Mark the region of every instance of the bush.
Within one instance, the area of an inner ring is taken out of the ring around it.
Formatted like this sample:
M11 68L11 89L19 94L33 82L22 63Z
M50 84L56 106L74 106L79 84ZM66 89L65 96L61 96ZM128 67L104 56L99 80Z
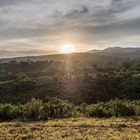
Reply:
M29 120L33 121L53 119L60 118L79 117L87 116L90 117L101 117L99 118L106 117L111 117L115 116L116 117L127 116L136 115L140 115L140 103L139 101L119 100L112 100L108 102L104 103L103 102L95 104L87 105L88 104L75 105L71 104L66 101L61 100L56 98L51 98L46 102L44 103L40 100L36 99L32 99L31 102L17 106L18 105L6 104L0 104L0 120L11 120L16 119Z
M33 121L37 120L40 120L44 118L44 115L43 104L41 100L32 99L31 102L28 103L22 106L22 111L23 117L24 119L35 120Z
M44 109L45 113L47 113L50 118L67 118L72 116L72 104L69 104L69 103L65 101L65 102L59 99L55 98L51 98L49 102L46 104L45 103Z
M96 105L92 105L88 107L87 106L87 110L88 112L90 117L101 117L99 118L104 117L110 117L111 116L110 112L107 112L109 111L105 109L102 104L98 104Z
M8 120L15 119L19 116L20 116L19 110L18 106L13 105L9 104L0 104L0 119L3 120Z
M103 103L95 104L87 106L87 109L86 109L90 117L113 117L113 116L117 117L126 116L130 116L138 114L139 113L135 113L139 111L138 110L137 108L140 106L136 106L136 104L132 106L130 103L130 101L127 101L123 100L125 101L120 100L116 99L118 100L113 100L106 103Z
M140 101L138 99L137 101L133 101L129 102L131 101L126 101L129 106L132 106L130 107L134 109L132 110L134 110L136 115L140 115Z
M111 111L109 112L113 115L111 116L118 116L116 117L125 116L130 116L135 115L135 112L132 106L128 105L127 102L126 102L119 100L113 100L115 101L111 101L107 103L106 102L106 107Z
M87 106L89 106L85 103L79 105L77 105L73 107L72 116L75 117L85 117L89 116L88 112L87 111Z

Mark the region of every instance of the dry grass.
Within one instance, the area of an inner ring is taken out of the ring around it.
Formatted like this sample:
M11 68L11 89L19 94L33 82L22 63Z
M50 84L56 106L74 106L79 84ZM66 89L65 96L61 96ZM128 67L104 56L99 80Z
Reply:
M0 123L0 140L22 140L20 139L27 140L139 140L140 138L140 118L121 118L101 119L94 119L84 118L53 120L46 122L4 122Z

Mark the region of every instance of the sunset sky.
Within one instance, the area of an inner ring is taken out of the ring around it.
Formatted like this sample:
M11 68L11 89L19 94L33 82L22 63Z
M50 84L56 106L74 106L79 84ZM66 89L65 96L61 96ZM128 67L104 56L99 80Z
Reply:
M108 47L118 46L127 47L140 47L140 0L0 0L0 57L24 56L27 55L38 55L43 54L58 53L61 47L65 44L73 44L76 48L77 51L85 51L93 49L100 49Z

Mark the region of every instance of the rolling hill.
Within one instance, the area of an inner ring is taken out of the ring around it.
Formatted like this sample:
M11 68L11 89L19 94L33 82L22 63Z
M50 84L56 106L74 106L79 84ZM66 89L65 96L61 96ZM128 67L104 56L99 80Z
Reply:
M76 53L67 55L63 54L44 55L38 56L19 57L14 58L0 59L1 64L2 63L4 62L17 61L17 62L24 61L34 61L32 62L39 61L47 61L45 60L51 61L51 60L55 61L59 61L63 62L67 61L68 58L71 59L72 62L78 62L79 65L86 65L90 63L91 64L97 63L102 65L106 64L105 65L111 62L112 63L119 64L125 61L133 60L138 59L140 59L140 48L125 48L117 47L113 47L111 48L107 48L103 50L92 50L87 52L81 53Z
M56 97L72 101L76 103L80 103L84 102L91 103L101 101L107 101L111 99L119 98L126 99L139 99L139 84L140 67L139 63L140 57L140 53L139 48L135 49L112 48L108 48L102 51L97 51L93 53L90 52L69 54L69 55L60 54L52 55L37 56L3 59L1 59L0 68L0 102L10 102L14 103L25 102L30 101L31 98L45 99L47 96ZM123 53L119 51L123 49Z
M124 54L131 53L140 53L140 48L129 48L115 47L110 47L106 48L102 50L95 50L95 49L88 52L91 53L99 52L106 53L120 53Z

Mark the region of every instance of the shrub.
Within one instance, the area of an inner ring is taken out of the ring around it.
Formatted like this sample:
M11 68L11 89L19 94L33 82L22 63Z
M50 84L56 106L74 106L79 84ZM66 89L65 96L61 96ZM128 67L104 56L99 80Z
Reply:
M0 107L0 119L3 120L7 120L16 119L19 115L19 111L18 106L13 105L9 104L1 104Z
M121 100L115 99L117 100L112 100L108 102L104 103L103 102L95 104L87 105L88 104L75 105L71 104L66 101L61 100L56 98L51 98L46 102L44 103L40 100L36 99L32 99L31 102L17 106L18 105L6 104L0 104L0 120L7 120L20 119L36 121L41 120L45 120L59 118L79 117L87 116L92 117L101 117L99 118L106 117L110 117L114 116L119 117L123 116L140 115L140 104L139 100L137 101Z
M113 116L118 116L116 117L123 116L130 116L135 115L135 112L133 108L131 107L133 106L128 105L127 102L119 100L113 100L115 101L111 101L107 103L106 102L106 106L112 115Z
M88 112L87 111L87 106L89 106L85 103L82 103L84 104L74 106L72 112L72 116L75 117L85 117L89 116Z
M111 115L109 111L104 108L102 104L98 104L96 105L92 105L88 107L87 106L87 110L88 112L90 117L110 117Z
M43 104L41 100L32 99L31 102L28 103L22 106L22 110L23 116L24 119L35 120L39 120L43 119L44 115L43 106Z
M45 103L44 109L45 113L47 113L50 118L67 118L72 116L72 105L65 101L65 102L59 99L55 98L51 98L49 102L46 104Z
M114 116L118 117L125 116L131 116L137 114L138 114L138 109L140 107L135 104L135 106L133 105L132 107L132 104L129 104L132 102L128 101L123 100L125 101L120 100L116 99L118 100L114 100L104 103L100 103L87 106L87 111L90 117L110 117Z
M125 102L127 102L127 105L132 106L130 107L134 109L132 110L134 110L136 115L140 115L140 101L139 100L133 101L130 102L129 100Z

